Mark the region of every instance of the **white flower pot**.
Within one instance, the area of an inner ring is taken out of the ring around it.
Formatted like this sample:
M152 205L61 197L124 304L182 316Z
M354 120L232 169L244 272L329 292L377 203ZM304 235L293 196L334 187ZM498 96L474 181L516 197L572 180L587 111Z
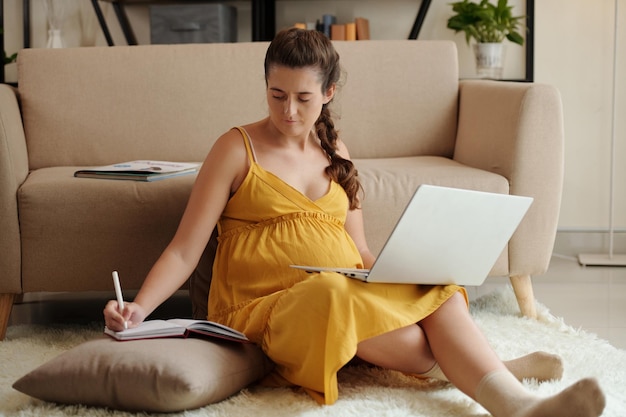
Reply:
M504 62L504 43L478 43L474 45L474 50L476 61L476 67L477 75L481 78L500 79L502 78Z
M65 47L61 32L61 30L57 29L53 29L48 31L47 49L48 48L63 48Z
M44 8L47 16L48 28L47 48L61 48L66 47L62 37L61 29L66 16L65 7L70 3L65 0L44 0Z

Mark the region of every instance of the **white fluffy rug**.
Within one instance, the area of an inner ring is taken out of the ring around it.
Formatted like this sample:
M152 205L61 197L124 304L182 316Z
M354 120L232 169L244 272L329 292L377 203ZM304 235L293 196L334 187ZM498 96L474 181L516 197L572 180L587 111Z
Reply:
M340 372L340 398L334 406L319 406L304 393L289 389L249 388L223 402L195 410L172 415L191 417L224 417L228 416L283 417L297 416L308 417L329 416L354 417L448 417L452 416L469 417L489 416L487 412L450 385L425 382L395 372L371 368L351 368ZM538 304L539 321L520 318L513 292L509 289L487 295L472 303L471 312L502 359L510 359L539 349L561 355L565 365L563 381L538 384L534 381L524 381L532 391L545 395L557 392L582 377L591 376L598 378L607 397L607 405L603 417L626 417L626 351L618 349L592 334L572 328L550 314L545 306ZM95 324L89 328L73 326L64 327L14 326L9 328L6 340L0 343L0 416L130 416L136 414L77 406L61 406L32 399L12 389L12 383L27 372L73 346L100 335L102 324Z

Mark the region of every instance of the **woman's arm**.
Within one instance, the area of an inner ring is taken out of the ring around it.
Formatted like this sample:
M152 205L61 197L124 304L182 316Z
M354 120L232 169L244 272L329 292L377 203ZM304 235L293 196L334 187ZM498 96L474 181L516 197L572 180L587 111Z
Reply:
M371 252L367 244L364 228L362 209L358 208L357 209L349 210L347 214L346 221L344 226L347 232L355 243L360 254L365 268L370 269L375 260L375 256ZM337 152L342 158L351 159L347 148L341 140L337 140L337 144L338 148Z
M365 268L367 269L371 268L375 260L375 256L371 252L367 244L365 236L362 209L355 209L350 211L349 209L344 227L355 243L360 254Z
M140 323L159 305L177 291L194 270L210 238L212 232L231 194L239 185L247 173L248 167L245 148L238 131L230 131L218 139L206 158L195 182L186 208L174 237L151 269L133 303L126 303L123 315L117 311L117 302L113 300L108 303L104 311L106 325L113 330L121 330L126 320L131 327Z

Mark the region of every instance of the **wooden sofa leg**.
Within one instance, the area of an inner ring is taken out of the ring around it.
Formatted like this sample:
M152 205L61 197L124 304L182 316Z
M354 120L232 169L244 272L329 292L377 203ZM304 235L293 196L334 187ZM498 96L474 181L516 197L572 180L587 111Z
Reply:
M0 294L0 341L4 340L6 333L11 312L15 296L15 294L8 293Z
M537 315L531 277L530 275L523 275L521 276L511 276L510 279L517 301L521 311L522 315L531 318L536 319Z

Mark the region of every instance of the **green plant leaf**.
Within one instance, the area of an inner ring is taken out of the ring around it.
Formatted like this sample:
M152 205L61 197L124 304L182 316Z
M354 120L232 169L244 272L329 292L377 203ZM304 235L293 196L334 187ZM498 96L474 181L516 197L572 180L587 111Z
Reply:
M6 51L3 51L4 55L4 57L3 61L4 65L9 64L16 61L17 57L17 53L12 54L11 56L7 56ZM3 34L4 32L3 28L1 26L0 28L0 34Z
M456 32L464 32L466 40L469 46L471 38L480 43L487 42L502 42L505 38L516 44L523 45L524 39L518 31L518 29L524 16L513 16L512 12L513 7L508 5L508 0L498 0L496 6L488 1L490 0L481 0L479 4L469 0L462 0L450 4L455 15L449 18L446 26Z
M508 40L514 43L521 45L523 45L524 41L524 39L519 33L515 32L512 32L506 35L506 36Z

